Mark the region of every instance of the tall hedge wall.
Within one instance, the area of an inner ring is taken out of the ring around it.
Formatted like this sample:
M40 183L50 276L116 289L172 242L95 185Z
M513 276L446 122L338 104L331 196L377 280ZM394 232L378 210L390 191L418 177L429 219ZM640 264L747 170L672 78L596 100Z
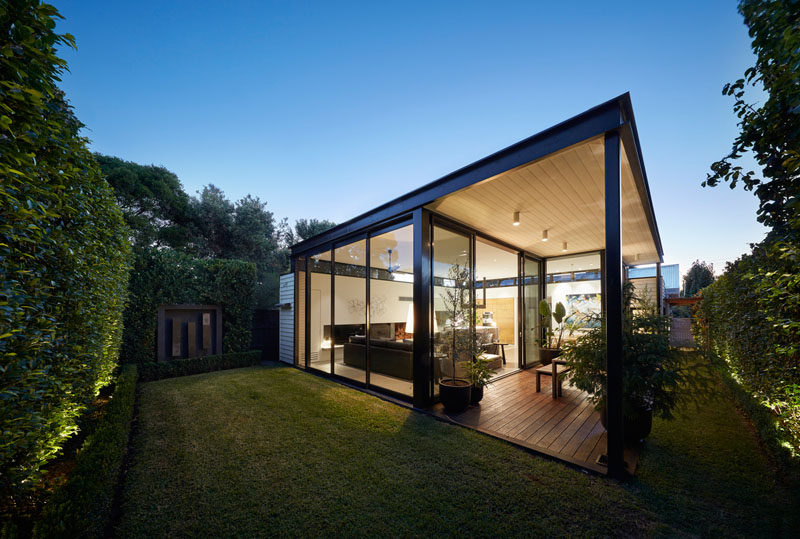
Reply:
M236 260L213 259L209 260L198 259L170 249L144 248L135 248L129 290L130 300L124 315L124 326L122 356L124 362L143 364L156 361L157 307L162 304L213 304L222 306L223 318L223 352L245 352L250 349L255 285L256 281L256 268L253 263Z
M0 495L12 495L35 482L39 468L58 451L64 440L76 430L75 418L101 387L109 383L117 360L121 334L121 317L127 288L128 234L111 192L87 148L87 141L79 135L80 124L56 84L65 64L56 54L57 46L72 45L72 38L54 33L56 9L33 1L12 0L0 3L0 139Z
M696 337L704 348L709 347L714 354L723 359L739 384L775 413L783 431L783 444L791 447L794 454L800 457L800 247L796 241L764 242L754 247L753 252L728 265L724 274L713 284L703 289L695 331Z

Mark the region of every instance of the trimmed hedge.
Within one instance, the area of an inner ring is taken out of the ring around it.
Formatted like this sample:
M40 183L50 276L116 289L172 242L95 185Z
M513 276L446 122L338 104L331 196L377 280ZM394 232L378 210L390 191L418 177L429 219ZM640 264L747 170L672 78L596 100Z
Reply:
M129 292L130 301L124 313L124 327L121 357L123 361L141 365L156 361L157 307L163 304L212 304L221 306L223 315L223 353L249 351L251 343L252 317L256 284L256 268L253 263L237 260L215 259L208 260L200 259L169 249L145 248L135 248L133 268L130 279Z
M780 469L782 478L796 489L800 489L800 461L792 457L792 452L786 445L785 436L778 417L769 409L752 396L746 389L741 386L726 369L721 369L722 373L721 378L730 391L738 405L746 414L752 422L760 439L769 452Z
M777 421L770 424L767 430L777 432L782 445L793 453L795 459L800 458L800 247L796 238L792 241L765 242L754 246L753 252L728 265L724 274L713 284L705 288L693 322L695 337L703 350L707 350L724 361L733 377L733 382L757 400L764 413L771 413ZM752 412L753 421L760 422Z
M122 329L121 314L125 304L129 255L128 232L111 191L79 132L82 126L56 84L67 63L56 55L59 47L75 46L71 36L54 33L58 12L54 7L37 1L15 0L0 3L0 81L0 240L0 465L0 496L19 496L38 483L41 466L57 454L65 441L77 430L76 420L82 410L112 378L117 362Z
M161 362L151 362L142 364L139 368L141 382L158 380L166 378L177 377L216 371L246 367L258 364L261 358L261 351L251 351L247 352L233 353Z
M123 367L105 414L94 432L87 437L78 455L75 466L66 483L57 490L45 506L33 532L33 537L103 537L110 521L113 501L127 448L136 397L137 369L135 365L127 365Z

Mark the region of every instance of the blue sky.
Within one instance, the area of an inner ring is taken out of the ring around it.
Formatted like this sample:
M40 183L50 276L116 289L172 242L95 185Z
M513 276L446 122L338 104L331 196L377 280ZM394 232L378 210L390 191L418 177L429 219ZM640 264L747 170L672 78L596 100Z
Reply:
M66 18L57 29L76 35L78 51L63 51L71 67L62 84L97 151L141 163L162 165L177 173L189 194L212 182L235 200L249 193L262 198L277 218L321 217L341 222L626 91L631 93L667 263L679 262L684 272L695 258L712 261L719 270L762 238L765 230L755 220L756 199L749 191L699 187L710 163L725 154L737 130L730 99L721 95L721 85L738 77L753 62L747 34L734 2L573 2L197 2L52 0Z

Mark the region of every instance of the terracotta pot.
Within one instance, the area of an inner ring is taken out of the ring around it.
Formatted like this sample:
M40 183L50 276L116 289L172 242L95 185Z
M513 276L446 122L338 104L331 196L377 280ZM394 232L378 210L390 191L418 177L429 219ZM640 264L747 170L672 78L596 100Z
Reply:
M458 413L463 411L470 405L472 389L471 383L465 379L442 379L439 384L440 394L440 399L447 413Z

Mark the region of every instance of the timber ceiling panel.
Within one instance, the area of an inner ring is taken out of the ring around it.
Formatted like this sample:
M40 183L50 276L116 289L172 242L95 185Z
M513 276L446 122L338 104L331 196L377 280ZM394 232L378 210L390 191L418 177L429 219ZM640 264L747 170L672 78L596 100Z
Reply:
M602 249L605 243L604 204L604 140L601 135L438 199L429 208L508 243L544 257ZM642 264L657 261L658 255L648 224L643 200L623 150L622 173L623 259L630 264ZM520 226L512 226L514 211L520 211ZM548 242L542 241L542 232L548 230ZM563 241L567 242L567 253L562 252Z

